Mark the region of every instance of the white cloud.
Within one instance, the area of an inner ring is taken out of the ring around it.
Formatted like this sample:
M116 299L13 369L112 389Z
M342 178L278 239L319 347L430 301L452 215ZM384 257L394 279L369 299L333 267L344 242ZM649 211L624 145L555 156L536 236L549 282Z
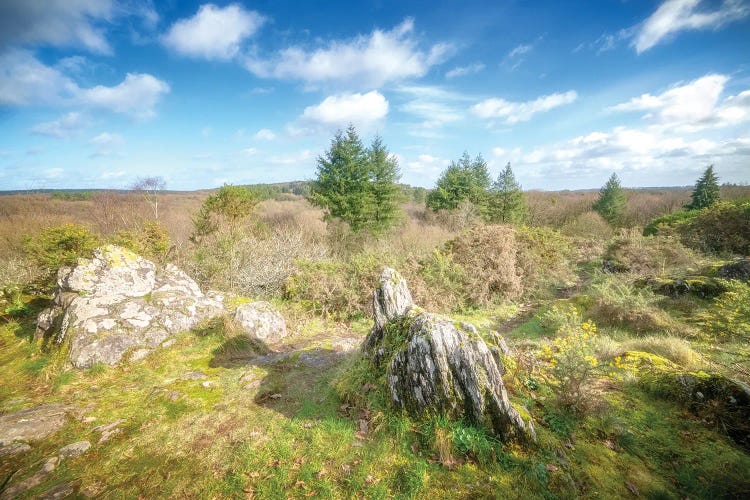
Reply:
M474 74L481 72L485 67L485 65L481 63L475 63L465 66L456 67L445 73L445 77L448 79L452 79L458 77Z
M453 48L450 44L441 43L434 45L427 50L420 50L418 41L414 36L414 24L412 19L407 19L389 31L376 29L370 35L361 35L351 40L343 41L331 41L324 47L310 51L302 47L294 46L282 50L271 59L262 59L253 54L245 59L245 67L257 76L268 78L297 79L310 83L329 82L336 81L351 84L355 82L372 87L379 87L388 82L424 76L430 67L441 62L452 52Z
M542 40L540 36L535 42L527 44L520 44L509 51L503 60L502 65L508 68L512 71L519 67L525 60L527 55L532 52L536 44Z
M172 25L169 30L162 38L162 43L169 48L182 55L210 60L228 60L237 55L240 50L243 41L255 34L264 23L266 19L257 12L247 10L238 4L232 4L222 8L210 3L201 6L198 11L193 17L179 20Z
M255 140L270 141L274 140L276 137L275 133L269 129L261 129L253 136Z
M697 10L704 1L700 0L667 0L658 7L655 12L643 22L632 43L639 54L648 50L664 40L682 31L706 29L717 29L728 23L745 17L750 13L750 9L744 0L723 0L721 4L714 9Z
M491 98L480 102L471 107L471 112L478 117L486 119L495 118L500 118L505 119L507 123L511 124L531 119L535 114L546 112L554 108L574 102L577 98L577 93L573 90L562 93L558 93L542 96L532 101L520 102L515 102L507 101L501 98Z
M507 55L508 58L513 58L524 55L528 53L533 49L533 45L529 44L520 44L512 49Z
M88 125L87 121L80 112L70 112L55 120L38 124L31 128L31 131L36 134L45 135L58 138L65 139L72 137L77 132Z
M169 92L170 88L168 84L148 74L128 73L124 81L114 87L98 86L89 89L85 89L80 92L80 101L87 104L112 110L116 112L128 114L139 119L152 118L155 114L154 108L163 95Z
M674 87L658 95L644 94L627 102L616 105L610 110L623 112L632 111L645 111L643 118L655 126L666 127L686 132L690 132L708 128L719 128L735 125L750 120L750 89L733 96L726 97L722 102L720 98L729 79L726 75L710 74L685 84Z
M86 89L79 87L77 83L57 69L45 65L36 59L30 52L22 50L12 50L0 54L0 90L0 105L22 106L27 105L46 105L57 106L74 105L104 108L121 113L125 113L140 119L150 118L155 115L154 108L163 95L170 91L169 84L149 74L128 73L123 81L118 85L111 87L101 85Z
M125 142L124 138L121 135L113 133L103 132L92 138L89 142L95 149L93 156L107 156L112 154L120 148Z
M419 126L427 129L438 128L448 123L459 121L464 118L464 114L458 110L445 103L426 100L415 99L402 106L401 110L407 113L415 115L423 120Z
M341 127L351 123L360 127L365 127L370 124L386 117L389 109L389 104L385 97L377 91L372 91L365 94L355 93L347 93L330 96L317 105L306 107L301 117L302 122L331 126Z

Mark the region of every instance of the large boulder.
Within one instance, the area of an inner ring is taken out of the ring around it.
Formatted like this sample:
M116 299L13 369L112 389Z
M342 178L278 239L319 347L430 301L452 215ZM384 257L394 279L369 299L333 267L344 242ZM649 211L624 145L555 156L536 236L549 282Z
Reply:
M392 405L416 417L435 414L471 421L502 437L522 440L535 439L533 424L524 422L519 413L510 403L497 362L496 357L472 324L458 323L449 318L423 312L413 304L404 278L391 269L386 269L381 276L379 287L375 294L375 324L363 347L363 351L379 370L384 368Z
M173 334L195 327L199 322L223 312L223 296L216 294L204 294L190 277L173 265L158 268L155 264L123 248L111 245L96 249L92 259L79 259L78 265L72 268L63 268L58 271L57 284L51 306L39 315L37 326L37 336L51 339L61 345L68 337L70 342L69 360L76 368L87 368L98 362L110 365L117 364L129 350L154 349Z
M287 336L286 324L283 316L267 302L261 301L242 304L235 309L234 317L238 324L242 329L244 334L254 339L267 343L275 342Z

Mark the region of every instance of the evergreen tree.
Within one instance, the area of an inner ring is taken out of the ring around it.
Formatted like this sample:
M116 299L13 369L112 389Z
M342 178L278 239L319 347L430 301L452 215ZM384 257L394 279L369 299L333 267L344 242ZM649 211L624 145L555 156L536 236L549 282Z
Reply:
M592 208L611 224L617 224L621 222L625 209L627 199L625 193L620 184L619 178L614 172L607 182L600 190L599 198L594 204Z
M493 185L491 195L489 200L488 217L490 221L495 222L518 224L524 221L526 214L526 203L525 196L511 169L511 165L509 161L506 166L501 172Z
M345 132L338 131L331 143L330 149L322 156L318 157L317 179L311 183L311 202L327 210L327 217L335 217L344 220L356 231L362 228L369 219L369 212L372 208L371 191L369 186L370 174L367 163L367 154L354 127L350 125Z
M487 196L491 183L491 178L484 160L480 154L472 161L469 154L466 151L458 161L454 161L441 175L437 182L436 187L427 197L427 206L433 210L447 209L451 210L457 208L462 201L467 200L484 211L487 204Z
M701 209L711 206L720 200L720 190L718 182L718 178L714 172L713 164L706 169L704 173L697 182L693 191L691 203L685 207L689 209Z
M400 217L399 201L402 197L401 190L397 183L400 178L400 170L396 159L389 153L380 136L376 136L367 152L367 163L370 175L370 198L372 203L370 227L375 230L381 230L391 228Z

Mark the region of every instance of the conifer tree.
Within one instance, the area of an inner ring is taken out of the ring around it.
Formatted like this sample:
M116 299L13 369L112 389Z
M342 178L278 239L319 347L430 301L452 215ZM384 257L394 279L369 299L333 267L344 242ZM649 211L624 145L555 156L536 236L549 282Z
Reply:
M600 190L599 198L594 204L592 208L611 224L615 225L620 223L624 214L627 199L624 191L621 186L617 175L614 172L607 182Z
M685 207L689 209L700 209L709 207L719 201L720 197L720 190L718 182L718 178L715 173L712 165L705 170L703 175L698 180L693 191L691 203Z
M522 223L526 215L526 203L524 194L512 171L510 161L501 172L492 187L491 195L489 199L488 217L491 222L518 224Z
M370 225L372 229L377 231L387 229L393 226L400 217L399 202L402 196L401 191L397 183L400 178L400 170L396 159L389 153L380 136L376 136L367 152L367 163L370 175L370 198L372 205L370 212Z
M437 182L436 187L427 197L427 206L435 211L443 209L451 210L457 208L461 202L467 200L484 211L487 204L487 195L491 184L491 180L486 163L480 153L473 161L465 151L461 158L457 161L453 161L449 167L443 172Z

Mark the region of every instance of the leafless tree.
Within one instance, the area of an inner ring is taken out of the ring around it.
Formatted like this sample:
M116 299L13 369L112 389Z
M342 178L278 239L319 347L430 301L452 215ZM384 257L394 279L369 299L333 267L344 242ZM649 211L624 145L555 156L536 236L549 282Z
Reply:
M154 176L150 177L146 177L138 178L135 183L131 185L131 190L140 193L151 207L154 214L154 219L158 220L159 192L165 189L166 185L166 181L161 176Z

